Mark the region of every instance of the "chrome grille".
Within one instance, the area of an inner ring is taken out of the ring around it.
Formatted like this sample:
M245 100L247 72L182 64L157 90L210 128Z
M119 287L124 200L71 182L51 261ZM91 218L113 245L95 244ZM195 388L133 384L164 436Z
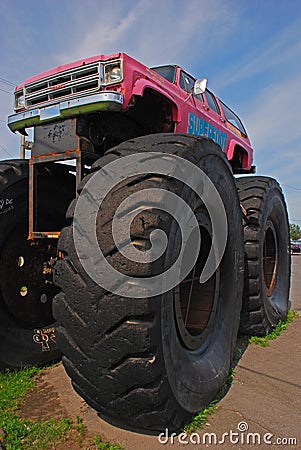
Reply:
M25 85L25 105L27 109L37 105L39 106L46 105L57 102L59 100L64 100L90 94L98 91L100 86L101 71L101 67L100 63L93 63L93 64L82 66L50 76L41 80Z

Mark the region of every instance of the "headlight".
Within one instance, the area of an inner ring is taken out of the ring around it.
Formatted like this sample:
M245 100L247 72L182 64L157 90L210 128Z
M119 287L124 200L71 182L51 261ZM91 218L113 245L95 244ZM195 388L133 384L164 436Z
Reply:
M123 80L123 72L122 70L121 61L114 61L116 62L109 63L104 65L104 84L108 84L117 83Z
M23 91L23 90L15 93L15 110L19 110L25 108L25 97Z

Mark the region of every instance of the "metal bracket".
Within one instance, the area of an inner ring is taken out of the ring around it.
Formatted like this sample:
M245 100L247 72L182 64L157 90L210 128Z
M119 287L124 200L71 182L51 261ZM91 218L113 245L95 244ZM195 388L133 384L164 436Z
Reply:
M83 171L82 164L82 156L80 146L80 139L76 134L76 119L69 119L58 124L48 124L41 126L35 128L35 140L32 146L31 158L29 160L29 224L28 239L31 240L38 238L58 238L61 232L55 230L43 231L36 230L37 216L37 206L36 204L38 185L35 168L36 164L59 161L63 161L75 159L76 163L76 190L81 180Z

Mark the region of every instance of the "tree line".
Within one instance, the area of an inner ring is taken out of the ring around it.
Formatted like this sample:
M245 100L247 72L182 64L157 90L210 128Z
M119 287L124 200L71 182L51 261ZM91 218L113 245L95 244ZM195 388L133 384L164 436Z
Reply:
M290 237L292 240L296 240L301 239L301 227L298 225L294 224L290 224Z

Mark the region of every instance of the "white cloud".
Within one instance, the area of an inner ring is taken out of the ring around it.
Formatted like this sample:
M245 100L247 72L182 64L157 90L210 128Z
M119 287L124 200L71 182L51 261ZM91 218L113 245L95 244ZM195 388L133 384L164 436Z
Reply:
M254 155L258 173L276 178L284 188L289 211L292 218L301 218L301 191L288 188L285 186L290 186L301 189L300 172L301 163L300 152L301 133L300 122L300 112L301 96L300 92L301 76L297 75L296 77L290 79L286 79L284 83L275 83L268 86L261 91L257 93L253 100L246 105L245 119L254 149Z
M68 52L57 56L62 60L71 60L99 53L109 54L120 51L128 53L147 65L167 63L187 62L199 59L215 45L220 45L223 36L231 31L231 26L235 17L229 8L222 0L213 0L209 2L202 0L188 0L184 2L171 0L152 0L122 1L114 0L109 5L98 8L93 8L93 16L89 7L89 14L82 11L82 3L75 3L74 13L75 31L72 36L73 41ZM81 22L83 28L77 28L76 24ZM98 2L93 5L97 6Z
M257 93L253 100L246 105L248 108L245 112L245 120L254 145L258 148L264 148L268 151L275 151L289 145L293 141L301 139L300 116L301 92L300 94L301 74L292 79L286 79L284 83L273 83Z

